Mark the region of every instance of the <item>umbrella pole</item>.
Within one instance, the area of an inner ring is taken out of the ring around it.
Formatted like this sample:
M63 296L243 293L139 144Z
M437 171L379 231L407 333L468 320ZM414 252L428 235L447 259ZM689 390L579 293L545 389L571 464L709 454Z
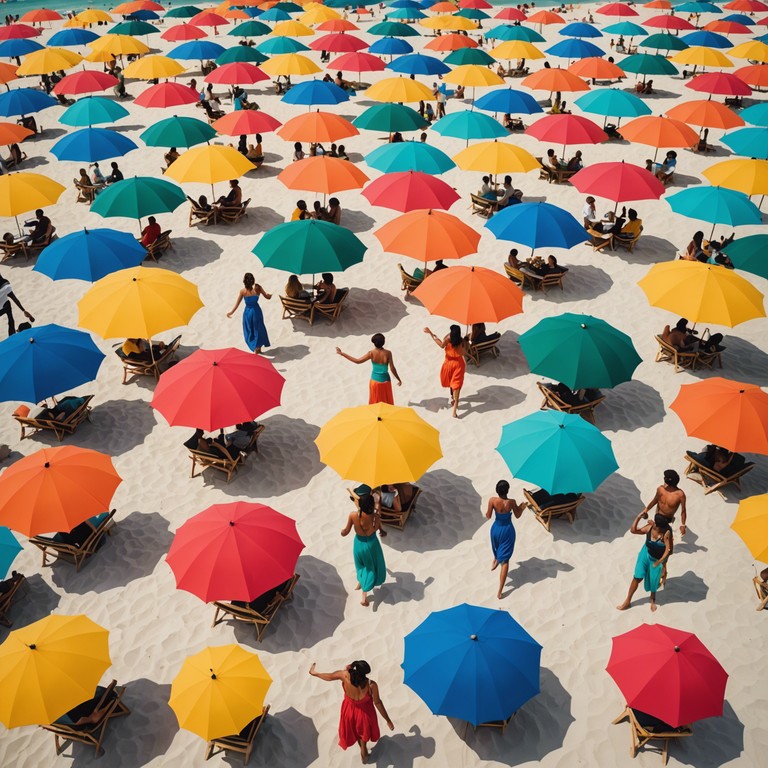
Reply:
M716 224L714 223L713 223L711 232L710 233L709 239L711 242L713 236Z
M16 222L20 238L22 236L22 232L18 219L18 215L14 216Z

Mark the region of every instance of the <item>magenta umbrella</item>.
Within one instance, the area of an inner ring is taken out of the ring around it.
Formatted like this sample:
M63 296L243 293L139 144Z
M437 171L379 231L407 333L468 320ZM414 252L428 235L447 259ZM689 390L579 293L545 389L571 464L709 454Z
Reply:
M640 200L659 199L665 192L665 185L645 168L620 161L622 162L607 162L594 164L582 169L568 180L580 192L594 195L616 202L616 209L619 203Z
M524 132L540 140L563 145L563 154L567 145L577 145L602 143L608 139L607 134L594 122L584 117L570 114L559 114L547 116L535 122Z
M454 189L441 179L422 172L408 171L385 174L369 184L362 193L371 204L402 212L431 209L448 209L461 197Z

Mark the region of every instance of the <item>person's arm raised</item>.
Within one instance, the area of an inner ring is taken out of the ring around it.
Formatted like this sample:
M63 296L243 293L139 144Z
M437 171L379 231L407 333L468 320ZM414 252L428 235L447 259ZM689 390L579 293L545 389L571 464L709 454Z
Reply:
M328 673L316 672L316 663L313 663L310 668L309 673L311 676L319 678L325 681L345 680L346 670L340 670Z

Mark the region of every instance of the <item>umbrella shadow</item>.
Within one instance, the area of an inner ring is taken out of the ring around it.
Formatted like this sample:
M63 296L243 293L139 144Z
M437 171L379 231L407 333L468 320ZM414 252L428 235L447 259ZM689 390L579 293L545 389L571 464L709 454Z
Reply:
M371 230L376 223L375 219L360 211L345 209L343 212L343 221L342 226L355 233L361 233Z
M487 385L475 393L461 398L459 404L459 416L463 417L475 413L496 412L506 410L522 403L525 399L525 394L519 390L509 386L493 385Z
M90 421L81 426L69 439L68 443L106 453L112 456L119 456L142 444L153 429L156 423L154 415L148 403L140 400L111 400L94 405ZM131 424L130 430L123 427L127 424Z
M481 506L481 498L468 478L457 475L444 469L427 472L418 484L422 490L416 510L409 518L406 531L390 531L386 541L387 546L401 552L424 552L450 549L472 537L485 521L477 512Z
M256 169L249 171L246 175L247 179L255 180L256 178L265 179L277 177L283 168L272 163L283 163L283 158L273 153L267 153L263 164Z
M59 604L61 598L42 577L40 574L33 574L26 579L26 583L17 594L9 613L9 619L14 624L9 628L0 625L0 642L4 641L9 632L33 623L52 614Z
M559 303L594 299L608 292L613 284L613 282L608 273L598 267L590 265L570 265L564 281L564 286L562 290L555 287L549 288L546 292L542 290L528 291L527 295L536 300L544 300Z
M618 258L630 264L651 265L661 260L668 260L676 258L677 248L670 240L653 235L643 234L632 252L624 248L617 248L612 251L602 251L607 255Z
M168 521L156 512L145 513L135 511L123 519L116 517L116 526L111 536L106 536L102 547L78 573L69 562L57 561L52 565L52 581L68 593L85 594L89 592L102 593L114 588L126 586L130 582L151 574L161 559L167 552L174 537L168 527Z
M424 598L426 589L434 582L434 577L430 576L423 582L416 580L414 573L391 571L387 569L388 579L384 584L376 589L369 598L374 613L380 605L392 605L420 601Z
M64 129L56 127L52 128L46 128L38 127L38 136L45 141L57 139L67 134L67 131Z
M33 156L26 159L23 164L24 170L27 170L49 164L49 160L45 157L41 156Z
M632 431L642 428L648 428L661 422L664 418L666 412L662 397L657 391L647 384L638 380L631 380L605 393L607 399L595 410L595 420L601 431Z
M679 95L665 90L658 89L654 87L652 94L642 94L641 98L644 101L664 99L675 98L679 98ZM626 92L637 95L633 84L630 87L622 89ZM654 80L654 76L648 76L647 79Z
M319 756L318 742L319 734L312 720L292 707L279 712L270 712L263 725L258 738L258 742L249 764L258 768L275 768L279 766L289 766L293 768L306 768L315 763ZM242 757L233 753L223 756L223 762L238 768L242 765Z
M724 365L728 368L730 364L737 363L737 367L732 376L739 381L762 386L768 381L768 354L765 350L743 339L726 334L722 343L725 350L723 351ZM721 369L699 369L690 372L695 376L705 378L725 375Z
M265 232L276 226L285 222L284 218L272 208L261 206L249 208L249 218L251 225L250 231L255 232Z
M557 577L559 573L566 573L574 570L573 565L551 558L546 560L536 557L532 557L527 560L519 562L510 570L506 586L516 590L526 585L534 584L544 580Z
M110 126L110 130L113 130L119 133L128 133L136 131L142 131L146 130L147 126L146 125L138 124L124 125L126 124L117 124ZM156 147L158 152L162 152L162 147Z
M695 723L693 737L689 739L682 739L680 744L675 744L674 758L679 762L700 768L716 768L736 760L743 756L744 748L744 726L730 703L725 700L722 717L714 717Z
M491 378L502 379L506 381L516 376L529 373L529 367L519 343L520 334L514 331L504 331L501 336L497 345L499 355L494 358L487 355L482 357L478 367L468 363L466 373ZM493 332L493 328L488 327L486 332Z
M377 766L377 768L413 768L419 758L431 759L434 755L436 748L435 738L422 736L420 728L413 724L407 734L397 734L393 736L383 734L378 742L371 751L367 764Z
M524 704L511 721L504 733L498 728L473 728L466 723L449 717L449 721L466 746L482 761L496 761L504 765L513 766L528 762L538 762L550 753L562 747L567 733L574 718L571 713L571 696L551 670L542 667L540 671L540 693Z
M173 237L173 248L165 252L160 258L163 266L178 271L207 266L216 262L223 255L223 249L217 242L199 237Z

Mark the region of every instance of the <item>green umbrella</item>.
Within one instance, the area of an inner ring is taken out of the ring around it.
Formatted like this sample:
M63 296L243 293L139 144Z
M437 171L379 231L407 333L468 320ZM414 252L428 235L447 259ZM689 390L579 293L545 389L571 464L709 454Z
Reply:
M120 217L138 219L141 227L141 218L150 215L171 212L185 202L186 198L180 187L166 180L150 177L134 177L114 183L99 193L90 210L105 218Z
M622 69L626 72L645 75L673 75L678 73L678 68L662 55L641 53L625 57L618 65Z
M77 127L89 127L96 124L113 123L129 114L128 110L120 104L110 99L98 96L87 96L79 99L64 111L59 120L62 124Z
M262 262L264 266L282 270L295 274L320 273L326 271L342 271L355 264L361 262L367 247L349 230L333 223L315 220L302 220L280 224L267 231L260 239L252 251Z
M164 15L165 18L190 18L202 12L202 9L195 6L178 6L167 11Z
M768 279L768 234L759 234L737 239L723 250L730 258L736 268Z
M634 347L630 337L599 318L588 315L565 313L558 316L543 319L519 338L520 345L533 373L553 379L564 384L573 390L584 388L610 388L630 380L641 359Z
M257 65L266 61L268 57L254 48L247 46L236 45L227 49L215 59L216 63L220 66L228 63L239 62L248 62Z
M369 107L353 121L353 125L359 129L387 132L388 133L422 130L430 124L410 107L393 103L381 103Z
M504 24L497 27L489 32L486 36L489 39L504 41L516 40L520 40L532 43L544 42L545 38L540 34L531 28L527 27Z
M665 51L677 51L684 50L689 47L680 37L666 33L656 33L639 42L637 47L645 47Z
M159 28L144 21L138 20L131 20L118 23L107 32L110 34L118 34L134 36L144 36L160 32Z
M479 65L486 66L495 62L494 58L484 51L478 48L462 48L452 51L444 60L445 63L452 66L471 65Z
M278 37L271 37L266 40L261 42L256 48L260 53L270 56L291 53L297 53L310 50L305 44L293 38L286 36L280 36Z
M189 147L208 142L217 135L216 131L207 123L195 118L174 116L162 120L146 129L140 136L141 140L148 146L165 147Z
M243 37L256 37L266 35L271 33L271 28L262 22L254 20L249 20L237 25L227 33L229 35Z

